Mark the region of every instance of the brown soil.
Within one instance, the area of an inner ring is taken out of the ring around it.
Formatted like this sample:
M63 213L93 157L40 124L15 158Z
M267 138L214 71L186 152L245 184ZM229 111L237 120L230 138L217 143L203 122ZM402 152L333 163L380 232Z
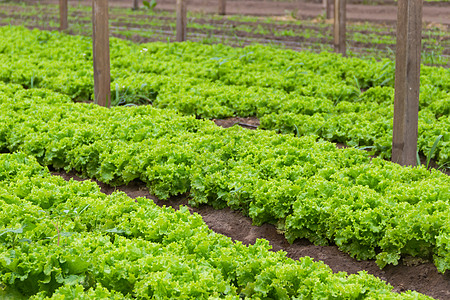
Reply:
M233 126L236 124L242 127L250 129L257 129L260 124L260 122L258 118L254 117L243 118L239 117L233 117L235 118L219 119L213 119L212 121L218 126L220 126L224 128L228 128Z
M324 10L321 3L313 3L305 1L298 2L294 1L285 2L281 1L239 0L228 0L226 4L226 12L231 15L238 14L260 16L285 16L289 14L293 15L299 18L315 18L323 14ZM395 23L397 16L397 7L393 1L383 1L384 4L371 5L351 4L347 5L346 15L348 20L353 21L369 21ZM423 20L428 23L434 23L450 25L450 4L443 2L437 4L424 2L423 11ZM188 10L194 12L217 13L217 0L188 0ZM157 1L156 9L174 11L176 0ZM109 0L109 5L115 7L132 7L132 1L128 0ZM58 0L23 0L22 2L47 4L46 3L58 4ZM68 0L73 5L91 5L92 0ZM142 6L142 0L139 5Z
M324 10L322 4L316 3L299 2L295 1L289 2L268 1L246 0L244 1L227 1L227 14L238 14L262 16L284 16L288 13L300 18L315 18L323 14ZM348 4L346 12L347 19L351 21L362 21L395 22L397 19L397 6L393 4L391 5L372 5L374 6L355 4ZM450 5L443 6L429 5L426 2L423 8L423 19L426 22L439 23L450 25ZM209 13L217 13L217 0L188 0L188 10ZM157 8L163 10L174 10L176 0L167 0L158 4ZM112 5L123 5L130 6L126 0L110 0Z
M176 209L181 205L187 206L191 212L200 214L209 228L216 232L230 237L234 240L249 244L255 243L256 239L262 238L268 240L272 246L274 251L284 250L288 257L295 259L308 255L318 261L323 261L335 272L343 271L352 274L364 270L390 283L396 292L402 292L408 290L414 290L438 299L450 299L450 275L443 275L438 273L434 265L430 262L424 262L411 259L404 259L398 266L387 266L381 271L373 260L365 261L359 261L342 252L335 246L317 246L304 239L295 241L292 245L288 243L282 234L278 233L274 225L266 224L259 226L253 226L250 218L243 215L239 212L226 208L219 211L209 206L189 207L186 196L175 197L165 201L157 199L154 195L150 194L144 183L135 181L125 186L112 187L97 181L103 193L110 194L117 190L125 192L130 198L145 197L151 199L159 206L170 206ZM65 179L85 180L72 173L55 172L52 174L61 176Z

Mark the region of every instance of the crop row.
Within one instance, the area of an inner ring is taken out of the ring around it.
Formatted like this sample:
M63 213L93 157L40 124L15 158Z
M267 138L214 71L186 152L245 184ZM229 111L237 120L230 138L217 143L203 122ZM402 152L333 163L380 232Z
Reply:
M239 297L288 299L293 297L324 298L332 297L351 298L428 299L414 291L396 295L389 291L393 288L365 272L348 276L344 273L333 274L327 266L308 257L296 261L286 258L285 252L271 252L267 241L259 240L255 245L247 246L210 231L199 215L191 215L185 207L177 211L156 206L151 200L144 198L132 199L120 192L107 196L99 191L99 187L93 182L66 181L59 177L53 176L33 158L20 153L0 155L0 280L8 289L0 293L42 299L47 296L57 299L128 299L208 298L241 299Z
M310 136L298 138L290 135L279 135L271 131L249 131L235 127L228 129L218 128L210 121L180 115L173 111L156 109L150 106L105 108L92 105L72 103L68 97L47 90L35 89L24 90L18 85L1 85L0 101L0 151L20 151L36 157L40 163L77 172L113 185L127 183L135 179L145 181L153 193L162 199L188 192L192 206L207 203L215 207L228 206L248 214L257 225L266 222L275 223L290 241L300 238L307 238L318 244L334 243L343 250L360 259L376 258L379 265L396 264L402 256L417 256L433 260L441 273L450 268L450 178L436 170L428 171L424 167L407 168L379 159L370 159L365 151L354 149L337 149L334 144Z
M129 42L113 39L111 43L112 83L112 97L114 103L141 102L151 102L155 107L176 109L184 114L205 118L221 118L233 116L259 116L263 128L300 135L317 135L326 140L345 143L351 146L371 148L373 152L384 158L390 158L392 134L394 67L391 61L378 62L344 58L330 53L317 54L282 50L268 47L254 46L238 49L221 45L207 46L193 43L136 45ZM0 81L18 83L27 88L44 87L66 94L75 100L86 100L92 97L93 89L91 40L84 37L62 35L56 32L30 31L20 28L3 27L0 31L5 38L0 42L1 69ZM442 165L450 162L450 69L422 67L418 149L427 156L438 136L443 136L433 156Z
M316 51L332 51L332 25L308 20L279 20L275 18L263 18L236 15L227 17L194 13L188 13L188 40L209 44L214 43L224 43L230 45L240 46L257 43L285 46L292 49L306 49ZM175 40L176 17L174 12L146 10L135 11L111 8L110 21L110 31L112 35L137 41L160 41ZM378 24L358 24L348 24L347 28L348 54L357 56L394 57L393 46L395 42L395 27ZM1 24L11 24L55 30L59 27L58 10L57 6L2 4L5 12ZM443 31L436 27L424 26L422 44L422 59L425 64L438 65L448 65L447 41L442 38ZM91 16L91 7L79 6L70 8L69 21L71 34L92 35Z

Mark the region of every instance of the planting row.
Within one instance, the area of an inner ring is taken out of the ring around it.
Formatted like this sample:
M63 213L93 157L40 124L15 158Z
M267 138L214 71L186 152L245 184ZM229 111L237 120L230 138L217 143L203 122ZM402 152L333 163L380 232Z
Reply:
M150 199L140 198L134 200L121 193L114 193L109 196L101 193L98 186L92 182L66 181L59 177L52 176L32 158L20 153L0 155L0 281L6 288L0 294L29 297L37 299L48 297L55 299L127 299L210 298L241 299L239 297L288 299L295 297L318 298L356 298L429 299L415 292L396 294L391 292L392 287L365 272L348 276L344 273L333 274L327 266L308 257L296 261L286 258L285 252L271 252L267 241L260 240L254 245L246 246L209 230L199 215L192 215L183 207L178 211L168 208L159 208Z
M275 223L290 241L300 238L307 238L318 244L334 243L343 250L360 259L376 258L379 265L396 264L402 256L417 256L433 260L441 273L450 268L450 178L436 170L428 171L424 167L407 168L379 159L370 159L365 151L354 149L337 149L335 145L312 136L299 138L291 135L280 135L270 131L249 131L235 127L228 129L217 128L212 122L179 115L173 111L156 109L150 106L105 108L90 104L72 103L68 97L47 90L35 89L24 90L18 85L1 85L0 100L0 151L21 151L36 157L40 163L78 172L113 185L127 183L135 179L145 181L153 193L162 199L188 192L192 206L207 203L216 207L228 206L248 214L257 225L266 222Z
M390 61L377 62L343 58L335 54L328 53L316 54L283 50L268 47L254 46L238 49L227 47L222 45L208 46L191 43L135 45L129 42L113 39L111 45L112 100L117 105L131 102L150 103L159 108L172 108L186 114L204 118L221 118L235 116L260 116L262 128L300 135L317 135L326 140L345 143L351 146L370 148L372 152L389 159L391 152L393 105L394 64ZM18 83L27 88L44 87L66 94L75 100L87 100L92 98L93 88L91 40L84 37L62 35L58 33L10 27L2 27L0 33L5 37L0 43L0 55L1 59L0 81ZM418 148L421 153L428 156L433 145L441 134L440 142L432 155L441 166L450 162L450 69L422 67Z
M187 36L188 40L209 44L215 44L220 43L235 46L241 46L258 43L273 45L291 49L315 51L333 51L333 25L320 19L308 20L296 20L290 17L284 20L276 17L268 17L264 18L238 15L219 16L211 14L188 12ZM125 10L121 8L110 7L110 31L112 35L140 42L175 40L176 16L174 11L170 12L157 10ZM395 58L395 27L384 24L379 24L373 23L353 23L347 24L347 54L351 56L364 56L382 58ZM59 28L59 11L57 5L50 5L6 3L0 5L0 10L4 10L0 24L21 25L30 28L36 27L41 29L54 30ZM450 61L448 47L450 43L445 38L445 30L432 24L423 27L422 42L422 60L424 64L433 65L449 66ZM92 35L91 7L79 5L69 9L69 30L71 34Z

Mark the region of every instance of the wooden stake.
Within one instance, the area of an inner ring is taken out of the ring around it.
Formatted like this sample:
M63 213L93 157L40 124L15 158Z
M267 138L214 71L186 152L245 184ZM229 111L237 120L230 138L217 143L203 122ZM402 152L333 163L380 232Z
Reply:
M94 103L106 107L110 107L110 62L109 45L108 0L93 0L93 53L94 75L94 92L95 96Z
M177 17L176 24L176 41L178 42L182 42L186 40L186 30L187 22L186 1L184 0L177 0L176 3L176 19Z
M422 0L398 0L397 31L395 82L394 111L392 153L392 161L407 166L417 166L417 144L420 76L421 37L422 23L422 8L423 4Z
M326 15L326 19L331 19L332 17L332 0L324 0L325 4Z
M68 29L68 0L59 0L60 21L60 31L64 31Z
M345 56L346 52L346 42L345 38L346 34L346 0L335 0L334 11L334 44L335 52L340 53Z
M133 0L133 10L138 10L139 8L139 1L137 0Z
M226 13L226 0L218 0L218 14L221 15L225 15Z

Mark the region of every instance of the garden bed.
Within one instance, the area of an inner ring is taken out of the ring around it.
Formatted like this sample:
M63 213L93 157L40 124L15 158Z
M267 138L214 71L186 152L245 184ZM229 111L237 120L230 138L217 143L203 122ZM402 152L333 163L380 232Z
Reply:
M308 256L325 263L335 272L343 271L351 275L363 270L391 284L396 292L403 292L407 290L414 290L437 299L448 299L450 292L450 281L449 274L444 275L437 272L436 267L431 262L410 257L402 260L397 266L387 266L381 270L373 260L359 261L342 252L335 246L318 246L305 239L297 240L291 245L273 225L269 224L258 226L253 225L250 218L242 215L242 213L226 208L218 210L208 205L203 205L199 207L193 207L188 204L187 195L173 197L167 200L160 200L149 192L144 182L134 181L126 185L112 187L97 180L93 180L100 186L102 193L110 194L116 191L124 191L130 198L145 197L151 199L159 206L168 206L178 209L180 205L187 206L191 213L199 213L209 228L218 233L226 235L236 241L240 241L246 245L255 243L257 239L265 239L269 241L273 251L285 251L288 257L296 260L301 257ZM53 175L60 176L66 180L74 179L79 181L86 180L72 173L52 171ZM232 121L243 121L240 119Z

